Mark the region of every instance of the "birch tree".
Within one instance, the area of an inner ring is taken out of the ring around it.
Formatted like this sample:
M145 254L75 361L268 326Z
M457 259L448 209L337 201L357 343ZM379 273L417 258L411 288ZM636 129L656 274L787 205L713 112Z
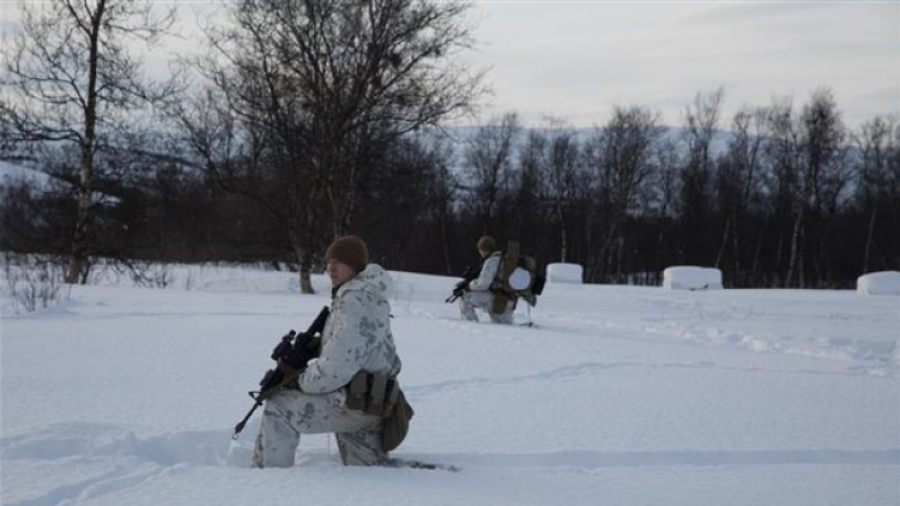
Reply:
M65 277L67 283L86 282L89 272L89 259L94 241L92 223L96 203L93 185L104 150L111 146L110 135L127 128L136 111L172 98L179 89L176 77L157 84L142 77L140 61L129 52L131 42L141 42L153 45L169 30L174 19L174 9L158 14L150 1L122 0L48 0L44 2L21 2L22 19L20 32L2 52L4 73L0 81L0 125L12 138L6 142L60 144L72 146L78 154L75 196L77 203L70 239L69 256Z

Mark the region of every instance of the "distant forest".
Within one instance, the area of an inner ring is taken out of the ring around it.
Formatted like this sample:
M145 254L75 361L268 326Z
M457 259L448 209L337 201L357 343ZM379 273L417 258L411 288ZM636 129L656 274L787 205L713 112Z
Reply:
M513 112L473 128L446 128L447 121L472 110L484 90L484 75L442 64L470 42L460 16L467 4L452 1L304 2L234 1L233 25L208 32L209 54L183 65L201 82L188 87L180 73L165 82L139 81L117 35L151 38L172 23L119 1L98 2L121 7L73 18L87 3L55 0L42 16L33 16L5 55L0 98L0 159L37 168L52 176L50 183L9 182L0 189L0 250L55 255L67 263L66 281L86 283L95 260L179 262L262 262L299 272L303 291L310 290L309 274L322 268L322 252L335 235L358 234L368 242L374 260L389 269L453 275L478 262L474 244L482 233L520 242L521 250L541 262L581 263L589 283L660 284L662 269L676 264L720 267L727 287L850 288L865 271L900 270L900 120L892 110L849 129L829 88L820 88L798 105L789 100L745 107L728 119L722 116L723 91L705 92L686 100L682 125L663 125L659 113L641 105L613 106L607 122L592 129L575 129L559 120L524 126ZM145 22L139 27L103 16Z

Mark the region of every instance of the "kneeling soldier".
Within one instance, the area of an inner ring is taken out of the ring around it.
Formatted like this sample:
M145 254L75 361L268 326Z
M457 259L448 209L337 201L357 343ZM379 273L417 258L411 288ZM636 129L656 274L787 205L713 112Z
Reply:
M467 289L459 298L459 306L463 318L472 321L479 321L475 309L480 308L488 312L489 319L495 323L513 324L514 302L510 301L507 305L505 310L499 313L493 311L494 300L493 285L501 272L503 260L502 252L497 249L495 240L490 236L482 236L477 243L477 248L482 260L482 266L478 277L470 282Z
M323 331L319 356L309 362L307 367L299 376L296 387L281 390L266 401L260 432L253 452L253 464L257 467L289 467L294 465L295 455L301 434L335 433L342 462L346 465L380 465L387 461L387 452L400 443L389 439L393 435L390 420L386 440L385 423L398 411L407 416L405 423L412 414L395 380L401 368L390 328L390 306L387 299L390 288L390 278L380 266L368 263L368 251L363 241L354 235L335 239L326 251L327 272L333 284L331 312Z

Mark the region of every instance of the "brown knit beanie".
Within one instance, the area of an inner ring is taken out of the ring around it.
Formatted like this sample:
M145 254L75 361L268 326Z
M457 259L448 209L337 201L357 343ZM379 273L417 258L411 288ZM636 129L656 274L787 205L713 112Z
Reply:
M341 262L353 268L356 272L360 272L364 270L368 264L369 258L368 250L366 245L360 237L356 236L345 236L336 238L326 251L325 258L326 263L333 259Z
M485 235L480 238L477 243L477 247L480 251L484 251L493 252L496 248L496 243L493 237Z

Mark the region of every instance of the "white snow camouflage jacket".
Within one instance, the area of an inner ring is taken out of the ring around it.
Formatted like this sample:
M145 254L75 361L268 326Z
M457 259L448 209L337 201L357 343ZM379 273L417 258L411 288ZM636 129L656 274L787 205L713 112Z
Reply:
M323 331L319 357L310 361L306 369L298 378L299 387L304 393L323 394L336 391L347 385L360 369L372 373L384 373L395 377L401 370L401 361L397 354L390 326L390 306L388 299L392 284L388 275L378 264L369 264L364 270L343 284L337 291L332 301L331 312Z
M469 290L474 291L486 291L490 289L491 285L496 278L502 263L502 253L499 251L494 251L485 259L478 277L469 283Z

